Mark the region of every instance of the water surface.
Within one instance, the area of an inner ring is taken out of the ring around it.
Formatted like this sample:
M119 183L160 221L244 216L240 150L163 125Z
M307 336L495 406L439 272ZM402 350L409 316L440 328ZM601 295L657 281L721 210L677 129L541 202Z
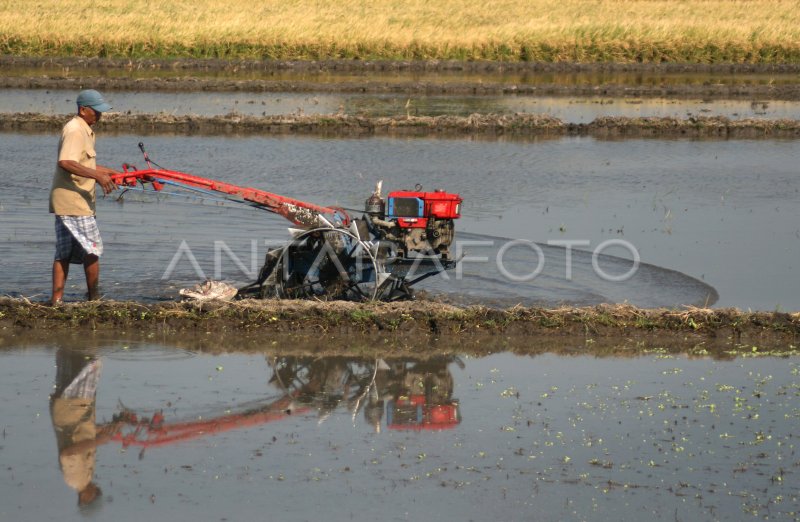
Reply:
M104 93L116 111L136 113L165 113L175 115L196 115L209 116L236 113L252 116L263 116L287 114L331 114L340 112L368 116L431 116L448 115L467 116L474 113L514 114L519 112L547 114L568 123L588 123L602 116L627 117L668 117L683 118L703 116L720 116L732 119L800 119L800 101L758 100L647 98L615 98L600 96L485 96L348 94L314 93L185 92L119 91ZM0 112L32 112L48 114L66 114L74 112L76 91L70 90L1 89L0 94Z
M81 352L65 341L0 350L0 390L6 398L0 407L3 438L0 442L0 518L11 520L141 520L141 516L175 520L247 520L278 512L283 520L453 520L641 520L642 513L655 520L737 520L747 518L792 519L800 506L794 481L798 382L798 359L752 358L725 361L671 356L656 348L637 358L613 358L495 355L483 358L367 359L340 357L286 357L266 352L214 355L162 345L119 341L95 343L91 338L81 340ZM114 437L95 448L91 478L103 493L90 507L80 508L61 468L54 424L62 426L51 411L51 393L59 397L69 365L98 365L94 427L99 431L116 425Z

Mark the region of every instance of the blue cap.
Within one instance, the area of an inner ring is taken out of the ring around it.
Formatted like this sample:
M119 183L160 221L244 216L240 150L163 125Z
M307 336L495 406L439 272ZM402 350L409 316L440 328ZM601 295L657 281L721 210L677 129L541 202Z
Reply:
M80 92L77 98L77 103L78 107L89 107L100 113L109 111L113 107L106 102L98 91L92 89L88 89Z

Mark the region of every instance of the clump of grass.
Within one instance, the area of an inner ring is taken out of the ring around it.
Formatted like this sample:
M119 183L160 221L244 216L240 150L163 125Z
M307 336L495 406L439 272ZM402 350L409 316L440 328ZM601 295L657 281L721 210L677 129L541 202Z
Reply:
M608 62L775 63L800 61L800 13L794 0L706 0L702 2L633 0L500 0L489 3L476 0L408 0L345 0L321 3L311 0L250 2L242 0L201 0L154 3L137 0L77 0L67 3L56 0L24 0L0 4L0 54L27 56L86 56L144 58L300 59L477 60L560 62Z
M366 309L355 309L350 312L350 317L356 324L363 323L371 323L374 319L375 315L373 311Z

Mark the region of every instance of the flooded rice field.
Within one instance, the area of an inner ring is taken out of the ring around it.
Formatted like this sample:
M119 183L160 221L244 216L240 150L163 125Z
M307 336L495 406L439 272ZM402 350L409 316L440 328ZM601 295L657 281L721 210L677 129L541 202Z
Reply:
M463 302L498 304L588 305L606 302L627 302L641 307L707 305L758 310L796 310L800 305L800 282L796 276L800 247L800 195L795 166L800 149L797 140L696 141L692 140L600 140L588 137L511 142L464 139L331 139L304 137L238 137L99 135L98 150L102 162L118 165L125 162L142 164L136 143L145 141L152 157L163 166L328 205L359 210L379 178L389 190L412 187L417 183L461 194L464 199L462 217L457 223L457 246L466 257L459 272L423 284L425 288ZM106 299L174 300L178 289L210 277L243 284L254 279L268 246L282 244L288 236L284 219L227 202L129 192L99 200L98 214L105 245L102 284ZM2 263L0 294L45 299L48 294L54 231L51 217L46 211L56 139L48 134L3 134L2 152L8 175L0 202ZM71 277L67 298L80 299L84 292L81 277Z
M796 358L738 358L727 360L674 356L655 346L632 358L542 355L528 358L503 353L484 357L430 356L421 359L281 356L280 342L267 343L262 353L218 353L154 342L98 341L89 336L74 342L67 337L42 343L25 343L0 351L0 390L7 399L0 404L1 433L0 516L3 520L139 520L143 517L176 520L250 520L279 513L282 520L601 520L696 520L796 520L800 507L796 478L800 461L796 449L800 361Z
M193 92L189 97L186 92L130 91L117 91L107 97L119 112L138 114L164 113L175 116L219 116L233 113L246 116L268 116L290 114L320 115L340 113L370 117L399 116L468 116L475 113L486 114L542 113L568 123L588 123L602 117L723 117L731 119L761 119L765 120L800 119L800 101L761 99L721 99L648 97L616 98L608 96L437 95L415 94L381 94L271 92L263 93L239 92ZM5 89L0 100L0 113L27 112L46 114L64 114L71 111L77 90Z
M800 365L792 339L778 347L743 345L730 337L707 342L681 332L599 339L579 335L540 337L517 333L528 357L505 352L504 334L469 337L481 350L467 351L467 337L452 332L446 346L435 331L360 338L358 331L305 333L199 331L171 336L127 324L128 332L4 327L0 339L0 464L0 520L250 520L279 515L284 520L641 520L798 520L796 435ZM446 138L156 134L141 130L105 131L97 127L99 163L143 165L137 145L141 140L159 165L320 204L343 206L357 216L378 179L386 189L441 188L464 197L454 248L463 258L458 269L419 284L426 296L460 305L557 307L618 303L685 310L685 306L791 311L800 310L800 185L796 179L800 141L793 139L601 139L597 137L502 139L467 134ZM71 113L81 74L118 86L104 93L121 113L193 115L358 114L376 116L544 113L577 124L605 116L652 116L799 119L796 73L778 76L668 72L646 75L621 71L499 71L412 68L404 73L304 68L191 70L192 77L213 87L192 92L163 87L187 73L159 66L70 70L70 65L8 67L4 66L0 112ZM254 280L268 248L287 241L286 220L207 195L192 197L128 190L98 200L98 218L105 245L100 285L104 300L175 301L179 290L210 278L241 286ZM32 308L49 298L54 232L47 204L57 145L56 132L0 133L3 191L0 195L0 295L30 299ZM81 273L72 269L65 301L81 301L86 288ZM552 95L504 96L511 82L531 90L549 84ZM296 83L292 92L258 89L241 81ZM593 86L613 84L612 95L586 94ZM472 92L484 79L504 87ZM160 88L131 87L150 80ZM360 93L351 86L366 81L370 84Z

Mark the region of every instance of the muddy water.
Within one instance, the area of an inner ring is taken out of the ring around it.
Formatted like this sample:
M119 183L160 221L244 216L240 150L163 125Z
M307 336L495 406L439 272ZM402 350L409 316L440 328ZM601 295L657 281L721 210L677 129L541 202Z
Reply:
M190 96L182 92L120 92L109 93L108 98L117 111L139 113L167 113L175 115L223 115L233 112L253 116L299 113L312 114L328 114L340 112L369 116L423 115L427 116L448 115L466 116L475 113L544 113L569 123L588 123L601 116L655 117L721 116L733 119L800 119L800 101L761 100L640 98L524 96L447 96L311 93L192 92ZM75 90L3 89L0 98L0 112L32 112L48 114L67 114L74 110Z
M459 247L466 256L461 273L423 285L435 293L452 294L461 301L512 304L589 304L626 301L641 306L712 305L719 294L717 305L766 310L800 308L800 283L796 276L800 247L800 195L795 166L800 150L797 141L692 141L642 140L608 141L580 138L525 142L407 139L328 139L289 137L210 138L103 135L101 129L98 145L100 158L107 163L140 162L136 144L143 139L160 165L273 191L313 202L361 208L376 179L384 179L386 189L409 188L418 183L459 193L464 197L463 216L458 222ZM178 289L208 277L243 284L254 278L268 246L283 243L287 237L283 219L229 203L128 192L122 204L115 198L100 199L98 213L106 247L103 263L103 294L112 299L173 299ZM52 136L2 134L4 192L0 198L0 293L45 299L49 293L49 275L53 249L53 219L46 212L56 139ZM80 299L85 289L80 273L69 278L68 299ZM505 237L535 241L540 250L519 242L508 247ZM533 275L541 263L541 271L533 280L515 281ZM609 281L630 273L634 275L626 281ZM564 245L572 245L571 264ZM633 271L636 253L642 263Z
M82 353L59 342L0 351L1 435L0 516L3 520L170 520L250 520L274 513L286 520L340 520L641 520L643 512L653 520L689 520L794 519L800 507L796 485L796 424L800 363L797 359L753 358L718 361L669 356L657 348L638 358L524 357L501 354L478 359L452 357L427 360L280 357L269 353L212 355L160 344L134 344L123 339L109 343L84 342ZM82 429L108 436L78 466L103 492L90 506L79 508L68 458L71 446L62 435L71 429L63 410L74 403L64 398L77 374L89 405L94 398L95 418L82 421Z

